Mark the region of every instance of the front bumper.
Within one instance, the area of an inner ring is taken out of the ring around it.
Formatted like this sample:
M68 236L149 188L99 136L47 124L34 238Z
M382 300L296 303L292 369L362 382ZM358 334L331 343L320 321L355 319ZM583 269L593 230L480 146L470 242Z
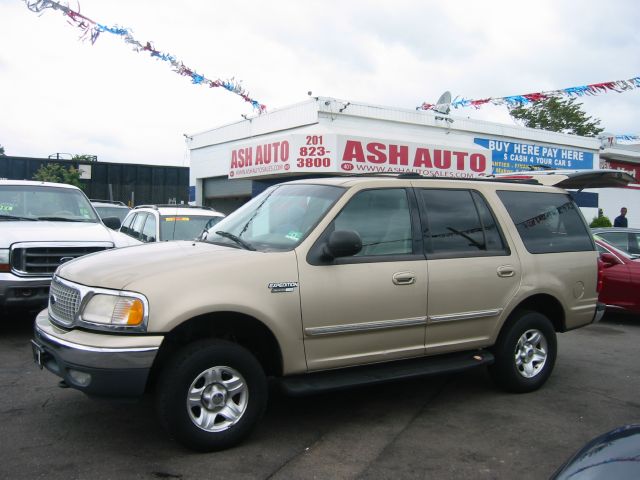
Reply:
M11 273L0 273L0 306L11 307L30 308L39 307L41 308L47 306L49 289L51 277L31 277L25 278L16 276Z
M89 395L102 397L125 398L137 397L143 394L151 368L163 338L162 336L136 336L119 334L113 335L75 330L65 331L50 323L46 309L36 316L32 343L34 359L38 364L63 379L68 386L82 391Z

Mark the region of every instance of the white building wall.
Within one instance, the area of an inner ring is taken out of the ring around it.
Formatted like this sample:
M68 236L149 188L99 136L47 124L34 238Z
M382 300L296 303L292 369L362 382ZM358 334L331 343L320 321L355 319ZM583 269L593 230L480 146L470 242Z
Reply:
M584 191L597 193L599 198L599 208L603 209L604 215L608 217L613 224L615 217L619 216L621 207L627 207L628 211L626 216L628 221L628 227L635 228L640 228L640 186L633 186L629 188L618 188L588 189ZM587 210L583 209L585 217L589 223L598 213L596 208Z
M544 146L583 152L593 156L593 163L582 167L589 168L599 168L600 141L596 139L526 128L515 125L506 125L436 113L372 105L321 97L310 99L304 102L207 131L192 135L187 142L191 158L190 185L196 186L196 203L202 204L202 180L208 178L227 178L229 171L232 151L246 145L276 141L292 134L334 135L372 138L416 144L426 144L452 148L464 148L486 151L491 158L492 151L474 143L474 139L479 138L521 144ZM588 218L591 212L585 212Z

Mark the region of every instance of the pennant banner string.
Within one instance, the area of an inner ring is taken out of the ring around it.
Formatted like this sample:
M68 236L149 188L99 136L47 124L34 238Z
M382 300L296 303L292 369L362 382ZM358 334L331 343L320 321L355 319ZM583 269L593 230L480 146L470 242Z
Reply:
M636 141L640 140L640 135L633 135L625 134L623 135L617 135L615 136L616 140L627 141Z
M627 80L622 80L572 87L556 90L503 97L493 97L473 100L457 97L449 104L432 104L424 102L415 110L429 110L440 111L449 107L456 109L470 106L479 109L482 105L489 104L500 106L516 107L548 99L554 97L573 97L592 96L610 92L615 92L620 93L640 88L640 75Z
M186 66L174 56L157 50L150 41L142 43L133 37L131 30L118 26L109 26L98 23L83 15L79 12L52 0L23 0L29 10L36 13L41 13L48 9L60 11L69 19L69 23L79 28L82 32L80 38L84 40L89 39L93 45L102 33L106 32L120 37L137 52L148 52L151 57L167 62L171 65L173 71L182 76L189 77L193 84L208 86L212 88L221 87L232 93L239 95L242 99L251 104L254 109L261 113L266 112L266 106L253 99L242 86L240 81L236 81L233 77L225 80L219 79L212 80Z

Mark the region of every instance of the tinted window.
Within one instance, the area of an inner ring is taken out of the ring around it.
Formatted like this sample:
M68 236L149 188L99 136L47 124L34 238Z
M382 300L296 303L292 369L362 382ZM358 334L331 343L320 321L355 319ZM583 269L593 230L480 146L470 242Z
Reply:
M166 215L160 217L160 238L162 241L173 240L192 240L198 238L203 231L206 225L212 220L216 223L220 221L224 217L212 217L196 215Z
M492 255L506 255L505 245L495 220L483 197L476 192L468 190L422 189L421 194L427 212L428 222L424 234L427 247L431 254L440 258L445 257Z
M546 193L511 191L501 191L497 193L506 207L522 239L527 250L532 253L549 253L594 250L590 235L577 206L568 195L560 193Z
M402 189L379 189L359 192L352 198L334 220L334 230L353 230L359 233L362 240L363 248L356 256L407 254L412 253L412 238L410 214L406 191Z

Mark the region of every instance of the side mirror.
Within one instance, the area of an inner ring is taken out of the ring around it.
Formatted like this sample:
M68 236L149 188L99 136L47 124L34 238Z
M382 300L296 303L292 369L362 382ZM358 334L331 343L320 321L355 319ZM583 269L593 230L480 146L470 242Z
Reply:
M117 217L106 217L102 219L103 223L109 228L114 229L112 230L117 230L121 227L121 222L119 218Z
M611 253L606 252L600 254L600 258L603 263L605 268L611 267L622 263L616 256Z
M362 242L361 238L357 232L350 230L339 230L331 233L327 242L323 248L323 256L327 259L332 259L342 257L353 256L362 250Z

